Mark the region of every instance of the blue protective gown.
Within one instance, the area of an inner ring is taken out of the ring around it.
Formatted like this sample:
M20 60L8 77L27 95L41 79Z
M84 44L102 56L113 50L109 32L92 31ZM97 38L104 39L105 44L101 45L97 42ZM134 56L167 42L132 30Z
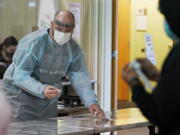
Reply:
M5 73L3 81L3 89L6 93L13 108L13 116L18 119L23 120L42 119L57 116L57 102L59 97L50 100L46 98L43 94L43 90L49 85L51 85L61 89L62 87L61 82L61 78L67 74L75 90L78 94L85 104L85 106L89 106L91 104L97 103L96 97L94 92L91 88L91 85L88 73L85 65L83 53L79 45L72 39L68 42L62 46L55 43L50 37L47 29L43 29L29 34L21 39L18 46L15 54L13 58L13 61Z

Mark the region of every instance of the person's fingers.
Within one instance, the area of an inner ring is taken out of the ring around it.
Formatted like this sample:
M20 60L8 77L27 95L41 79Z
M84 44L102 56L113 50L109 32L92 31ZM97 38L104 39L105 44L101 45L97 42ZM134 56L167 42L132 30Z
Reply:
M129 64L126 64L124 67L125 69L129 67Z
M99 116L97 117L102 118L106 117L105 116L104 112L101 110L100 109Z
M94 115L95 117L97 114L97 107L99 107L95 105L91 105L89 108L90 113Z
M57 96L56 94L51 94L47 96L50 100L51 99Z
M60 94L61 90L57 89L55 90L48 90L47 93L50 94Z
M48 89L46 92L46 96L50 99L54 98L55 97L60 95L61 91L60 89L55 88L54 90L54 87L52 91L52 89Z
M102 111L100 107L98 106L95 107L96 116L100 117L98 116L102 115Z
M89 109L90 113L94 116L96 116L96 111L93 109Z
M59 96L59 94L48 94L49 97L54 97Z
M123 71L127 72L129 69L129 64L127 64L123 67Z
M122 70L122 76L125 77L129 71L129 65L128 64L124 66Z
M93 114L93 110L91 109L89 109L89 111L92 115Z
M50 90L48 90L47 93L48 95L56 93L54 91Z
M103 111L100 109L100 108L95 111L97 112L96 116L101 119L105 117L105 115Z
M123 68L125 69L123 70L122 71L122 77L128 84L128 81L129 75L131 71L127 66Z
M122 75L123 77L126 76L126 71L124 70L122 70Z
M57 96L59 95L55 93L53 94L47 94L52 97Z
M140 58L136 60L141 64L141 68L145 68L144 67L149 65L150 63L148 59L144 58L140 59Z
M100 118L100 119L105 117L105 115L103 111L100 107L101 106L95 105L93 107L92 105L89 109L89 110L91 113L92 115L93 113L93 116Z
M130 69L128 65L127 65L123 68L122 73L122 75L125 76L134 72L131 68Z
M49 85L48 90L56 90L58 88L52 87L54 86L50 86Z
M62 92L60 91L62 90L58 89L56 90L57 94L60 94Z

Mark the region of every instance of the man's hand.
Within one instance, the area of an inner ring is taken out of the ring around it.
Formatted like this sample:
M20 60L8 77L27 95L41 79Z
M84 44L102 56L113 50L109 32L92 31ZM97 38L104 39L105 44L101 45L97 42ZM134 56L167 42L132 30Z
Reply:
M100 107L100 106L96 104L93 104L89 106L89 111L95 116L96 116L101 119L106 117L105 116L105 115L103 111Z
M149 79L153 81L158 81L160 74L160 72L158 70L148 59L144 58L140 58L136 60L140 63L141 67L141 68L144 73L148 78Z
M51 99L55 97L60 95L61 94L61 90L57 88L56 88L53 86L47 86L45 90L44 89L43 93L45 96L46 97L49 99Z

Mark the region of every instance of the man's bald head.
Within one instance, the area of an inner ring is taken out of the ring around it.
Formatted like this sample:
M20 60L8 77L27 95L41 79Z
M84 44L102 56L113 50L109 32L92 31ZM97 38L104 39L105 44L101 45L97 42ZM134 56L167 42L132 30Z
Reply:
M54 19L51 23L50 35L53 40L55 40L54 37L55 30L56 31L66 33L71 33L71 37L72 36L73 31L75 27L75 20L74 16L70 11L66 10L58 10L55 14Z
M56 12L54 17L54 21L57 20L64 23L71 24L75 24L75 19L73 14L71 14L73 13L67 10L59 10L57 11Z

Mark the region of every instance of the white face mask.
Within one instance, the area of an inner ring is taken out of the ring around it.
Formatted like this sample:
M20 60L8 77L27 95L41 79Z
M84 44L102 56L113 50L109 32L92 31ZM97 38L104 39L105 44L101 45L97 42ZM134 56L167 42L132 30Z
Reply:
M57 44L62 45L63 45L69 41L71 37L71 33L66 33L60 32L56 30L54 32L54 40L55 40Z

